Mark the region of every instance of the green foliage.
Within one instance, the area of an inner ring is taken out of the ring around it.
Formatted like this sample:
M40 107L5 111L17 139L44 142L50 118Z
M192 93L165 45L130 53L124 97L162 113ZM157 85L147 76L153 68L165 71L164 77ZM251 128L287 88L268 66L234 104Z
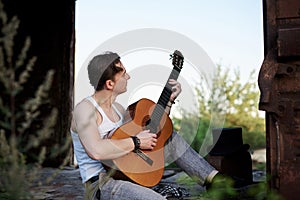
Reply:
M201 199L208 199L206 200L213 199L219 200L226 199L246 199L265 200L283 200L283 197L275 191L269 189L267 185L267 183L263 182L247 186L247 187L237 189L232 186L233 182L229 180L227 182L223 183L220 182L215 184L208 192L204 193Z
M192 113L184 113L182 117L178 118L174 117L174 127L184 133L184 136L187 141L192 141L191 145L197 152L205 140L212 142L212 137L207 135L209 134L212 128L227 127L242 127L243 131L243 137L244 143L249 143L252 149L262 148L265 147L265 123L264 118L260 116L258 111L259 91L256 80L254 76L254 70L250 75L248 81L241 82L240 73L237 69L232 77L230 75L228 69L222 70L221 66L218 66L215 77L212 81L212 88L208 89L204 84L204 79L199 83L195 89L197 94L199 111ZM192 132L196 128L197 128L197 134L188 136L188 133ZM181 127L181 125L184 120L184 127ZM196 123L199 127L195 127ZM183 132L182 128L186 129Z
M215 181L208 190L205 190L200 196L192 199L210 200L212 199L216 200L229 199L245 199L266 200L283 200L283 197L274 190L271 190L266 182L262 182L250 185L240 188L233 188L233 180L228 177L226 179ZM177 183L182 185L186 185L192 188L193 185L197 184L197 182L187 175L183 173L183 174L176 179ZM199 193L199 191L189 191L192 193Z
M26 168L25 159L23 155L17 150L16 141L16 137L10 137L10 142L7 141L3 130L1 130L0 137L1 144L0 149L0 178L1 176L0 185L0 199L30 199L30 195L28 192L29 187L28 180L26 177Z
M20 51L14 44L20 22L16 16L9 19L4 10L4 6L0 0L0 22L1 26L0 39L0 87L1 91L0 104L0 195L0 199L32 199L32 195L30 189L36 181L38 171L45 160L47 149L52 147L45 146L44 142L52 136L58 112L56 108L49 106L48 96L53 83L54 70L49 70L45 77L43 82L35 88L31 86L30 90L34 94L28 94L28 89L25 90L31 79L30 75L33 70L37 57L26 58L27 56L31 42L29 37L25 39L23 46ZM52 107L47 114L42 116L41 111L46 107ZM34 156L33 162L28 163L28 156ZM65 150L71 142L67 139L66 146L61 151ZM23 99L21 104L19 99Z

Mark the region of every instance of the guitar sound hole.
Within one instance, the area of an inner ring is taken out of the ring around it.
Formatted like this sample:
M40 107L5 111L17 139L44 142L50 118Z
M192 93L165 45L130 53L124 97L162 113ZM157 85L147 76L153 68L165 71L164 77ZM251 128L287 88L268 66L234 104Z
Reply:
M142 129L146 129L146 127L150 124L151 120L149 115L148 115L144 117L142 121L142 127L145 127Z
M157 127L153 127L153 124L151 124L151 120L150 116L145 116L142 121L142 124L143 130L150 130L151 133L157 133Z

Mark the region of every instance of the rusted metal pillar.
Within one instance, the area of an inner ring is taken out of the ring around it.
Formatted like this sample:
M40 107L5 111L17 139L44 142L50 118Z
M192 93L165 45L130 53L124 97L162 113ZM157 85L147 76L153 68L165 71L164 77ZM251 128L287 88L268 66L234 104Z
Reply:
M263 0L264 24L264 48L265 58L260 70L258 82L261 93L259 105L259 109L266 111L267 169L267 173L271 176L270 183L271 188L275 189L286 199L298 199L300 194L299 185L300 187L300 0Z

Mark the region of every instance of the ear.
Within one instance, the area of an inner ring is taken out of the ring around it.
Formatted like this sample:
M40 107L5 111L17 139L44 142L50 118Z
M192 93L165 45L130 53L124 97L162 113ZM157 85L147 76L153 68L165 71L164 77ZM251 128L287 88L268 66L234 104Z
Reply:
M112 90L114 87L114 82L112 80L107 80L106 83L107 90L108 89Z

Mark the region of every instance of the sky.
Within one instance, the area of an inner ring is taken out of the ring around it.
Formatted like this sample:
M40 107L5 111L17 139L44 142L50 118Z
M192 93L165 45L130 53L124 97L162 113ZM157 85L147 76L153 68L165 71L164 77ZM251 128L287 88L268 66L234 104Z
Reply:
M84 62L90 53L102 43L112 37L124 32L142 28L158 28L172 30L184 35L195 41L206 51L208 55L216 64L220 64L225 67L235 68L239 68L243 74L247 74L253 69L259 70L263 59L263 35L262 12L262 0L209 0L189 0L185 1L179 0L130 0L126 1L122 0L111 0L107 1L99 0L76 0L76 16L75 20L76 34L76 50L75 54L76 68L81 67Z
M161 89L164 85L159 81L165 79L169 64L168 54L172 48L178 48L184 50L185 59L184 66L180 75L183 90L171 112L180 115L182 110L196 110L197 98L193 90L193 81L203 75L209 87L210 72L217 65L227 68L232 72L237 69L241 75L241 80L246 81L253 69L257 78L263 59L263 23L262 0L256 0L151 0L76 0L75 19L76 36L75 55L75 104L87 95L91 95L93 91L88 82L86 69L88 61L100 51L106 50L115 51L122 54L121 59L127 70L132 77L128 86L129 96L125 96L124 106L128 105L143 97L154 100L158 98L159 94L152 91ZM207 134L207 138L201 148L204 153L211 134ZM182 127L190 123L180 122ZM195 124L194 135L197 131L197 124ZM211 125L215 122L213 115ZM134 80L133 75L139 78Z
M76 0L76 7L75 23L76 33L75 60L76 75L75 80L81 69L87 66L87 62L91 59L91 55L99 46L115 37L131 31L148 28L148 29L167 30L186 37L202 48L213 64L228 68L232 71L236 69L240 71L242 80L246 80L251 71L255 70L257 75L263 60L263 35L262 0L204 0L189 0L185 1L179 0L130 0L126 1L122 0ZM142 61L138 61L142 52L135 52L135 60L130 59L129 65L141 65ZM189 53L195 50L191 48ZM190 71L185 68L185 72ZM155 56L159 57L156 52Z

